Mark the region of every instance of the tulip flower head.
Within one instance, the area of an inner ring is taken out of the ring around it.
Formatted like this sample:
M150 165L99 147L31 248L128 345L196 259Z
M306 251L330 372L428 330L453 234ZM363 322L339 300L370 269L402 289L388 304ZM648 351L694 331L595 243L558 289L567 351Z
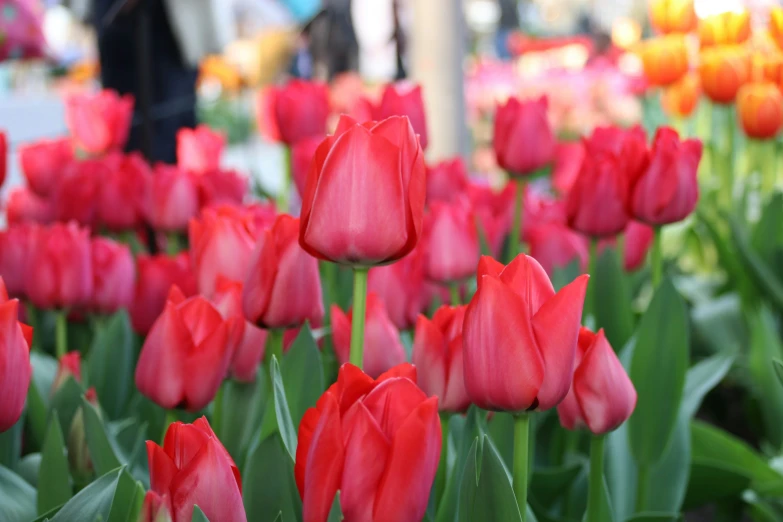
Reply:
M30 361L30 351L32 340L32 328L18 321L19 301L15 299L9 300L2 277L0 277L0 340L0 395L2 399L0 403L0 433L10 429L19 419L24 408L32 372L32 367Z
M314 136L321 137L325 134L327 121L330 111L328 89L324 84L299 80L292 80L285 85L271 89L269 93L272 114L281 141L289 147L303 139Z
M751 37L751 19L749 11L745 10L738 13L729 11L702 19L699 24L698 31L700 44L702 48L724 45L735 45L744 43Z
M748 137L763 140L772 139L777 136L783 124L783 95L775 84L765 82L747 83L741 87L737 96L737 109L742 127Z
M31 223L48 224L52 221L53 213L53 208L49 201L38 196L27 187L21 186L11 190L8 194L5 204L6 219L9 225L16 225L24 223Z
M92 155L101 155L113 150L119 150L123 148L128 138L133 113L134 99L129 95L120 96L117 92L110 90L104 90L94 94L83 94L72 96L66 100L66 121L74 141L78 148Z
M132 303L134 297L135 281L135 263L130 249L126 246L109 239L97 237L91 240L91 253L93 272L93 285L92 308L100 313L111 314L122 308L128 308Z
M554 161L556 141L553 130L548 119L548 100L545 96L535 100L521 101L516 98L509 98L505 104L497 108L495 117L493 143L498 165L513 177L529 176L550 165Z
M640 52L646 78L653 86L668 86L680 80L688 71L688 52L684 35L670 34L648 40L642 44Z
M583 275L556 293L545 271L534 258L521 254L506 266L486 256L481 259L477 272L478 289L467 308L463 328L464 372L467 391L472 402L482 408L494 411L524 412L530 410L547 410L556 406L567 395L573 374L573 366L586 289L589 276Z
M199 194L195 178L191 174L176 167L159 164L155 168L150 189L150 195L146 211L148 221L156 230L168 232L187 230L189 221L197 215L199 210Z
M602 329L596 334L585 328L580 329L573 382L567 396L557 408L561 424L567 429L572 430L587 428L594 434L599 435L613 431L629 418L633 412L637 401L636 390L621 363L607 340Z
M428 299L425 290L423 249L419 245L414 251L395 263L370 269L368 276L368 293L375 293L383 302L390 319L399 330L411 329L415 326L418 315L426 309Z
M191 267L190 258L186 251L177 256L171 257L165 255L149 256L140 254L137 258L137 281L132 305L130 310L132 323L134 330L142 335L146 335L159 315L163 312L170 288L174 285L178 287L187 298L197 293L196 284Z
M715 103L724 105L733 103L740 88L750 79L751 67L750 56L746 50L739 47L729 46L723 46L702 50L699 71L703 91L707 97Z
M462 198L452 203L433 202L425 218L424 236L423 240L425 256L425 275L429 280L444 284L456 283L472 276L480 256L480 248L475 216L467 200Z
M688 33L696 29L698 24L698 19L695 12L693 0L653 0L649 2L650 18L651 25L658 31L662 33Z
M205 125L200 125L194 129L182 128L177 133L177 165L184 170L198 174L203 174L209 171L219 169L221 156L227 140L224 135L211 129Z
M444 161L427 167L427 200L428 204L437 201L448 203L452 202L457 199L459 195L463 193L469 184L468 178L467 167L460 156L451 160Z
M385 88L379 103L371 107L372 118L378 122L394 116L405 116L409 119L414 131L418 136L422 149L426 150L428 143L428 136L425 106L421 86L413 84L399 83L395 84L388 84Z
M51 395L54 395L65 383L71 377L77 382L81 382L81 354L77 351L71 351L60 357L58 361L58 369L52 384Z
M43 140L20 146L18 152L21 169L31 190L40 196L45 197L51 195L56 188L66 166L74 160L74 151L70 138L61 138L54 140Z
M670 115L683 118L690 116L696 108L701 94L701 88L699 76L694 73L688 73L679 81L666 88L663 94L662 103L664 110Z
M131 154L121 159L117 168L111 170L99 183L98 198L96 205L97 220L110 230L119 231L134 229L145 222L145 214L152 178L152 170L143 158L137 154Z

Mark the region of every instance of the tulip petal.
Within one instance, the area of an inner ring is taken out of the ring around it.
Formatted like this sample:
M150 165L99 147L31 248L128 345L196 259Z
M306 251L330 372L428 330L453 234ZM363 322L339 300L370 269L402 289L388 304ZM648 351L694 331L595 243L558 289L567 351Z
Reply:
M273 285L279 269L278 255L274 243L272 232L267 229L259 239L251 258L248 274L243 289L243 308L245 316L250 322L256 324L263 319L271 300Z
M489 256L481 256L477 268L477 282L481 281L483 275L491 275L497 277L502 273L505 267L502 263Z
M549 278L542 266L533 258L522 253L507 265L500 275L500 280L507 285L515 292L522 297L529 307L529 317L533 317L545 302L556 294Z
M446 340L434 323L421 314L417 322L414 340L412 362L421 373L421 377L418 384L428 396L437 395L441 400L441 407L444 400L447 380L447 365Z
M386 380L399 377L408 379L417 384L417 371L415 366L409 363L402 363L387 371L377 378L376 383L380 383Z
M351 319L336 305L331 305L331 311L332 333L333 347L338 361L341 365L349 362L350 354Z
M320 420L321 416L321 411L314 407L307 410L301 419L298 431L297 449L295 459L295 478L300 497L304 497L305 475L307 460L313 436Z
M361 370L357 367L349 363L345 363L340 368L337 382L330 387L327 391L333 393L339 403L341 415L345 413L353 404L363 396L371 391L375 385L375 381Z
M364 404L357 401L343 419L343 435L345 439L345 461L340 489L341 495L340 499L342 510L346 520L372 520L373 500L380 480L385 468L390 447L390 442Z
M208 405L215 396L227 372L235 347L229 342L230 332L229 323L221 323L203 342L196 346L185 362L185 368L188 377L185 385L186 408L191 411L196 411Z
M178 421L171 424L167 430L164 439L163 449L173 462L177 469L181 469L185 467L199 451L209 437L211 432L207 432L193 424L186 424Z
M326 520L336 494L340 486L345 458L342 430L339 407L332 394L325 394L322 413L312 438L308 455L304 477L303 522L322 522Z
M428 398L414 382L404 378L394 378L385 380L373 389L363 400L363 404L376 420L388 438L392 438L412 410Z
M461 334L449 343L448 354L448 367L447 384L443 397L439 397L440 409L447 411L463 411L471 404L465 387L464 370L463 339Z
M151 489L161 495L167 495L172 481L179 471L173 460L170 457L163 449L152 441L146 441L146 445L148 458L148 464L150 472L150 485Z
M541 307L532 320L533 330L545 366L545 376L538 394L538 410L544 411L557 405L567 394L572 382L575 355L580 328L585 295L589 277L583 274L561 290Z
M442 438L437 399L433 397L423 402L415 408L400 426L393 439L387 464L376 495L372 522L408 522L422 519L425 513L431 489L437 470L441 452Z
M401 341L399 332L389 318L382 301L374 294L367 294L367 303L364 348L364 371L373 378L377 377L387 370L406 361L406 353Z
M196 296L187 300L178 307L180 315L191 334L194 344L198 345L211 335L219 325L223 323L223 319L219 311L208 300L201 296Z
M18 322L18 300L14 299L0 304L0 397L2 397L2 406L0 406L0 432L7 430L17 422L23 411L32 373L29 350Z
M491 410L512 411L524 411L533 406L544 377L544 363L533 334L528 304L517 294L497 278L485 274L466 312L463 328L463 348L465 383L471 400L480 407Z

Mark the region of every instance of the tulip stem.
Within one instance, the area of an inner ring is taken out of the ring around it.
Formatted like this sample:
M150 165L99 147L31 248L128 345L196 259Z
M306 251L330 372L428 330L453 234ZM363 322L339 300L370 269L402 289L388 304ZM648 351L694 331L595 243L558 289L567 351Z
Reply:
M652 280L653 288L657 289L662 279L663 271L662 239L661 236L662 228L659 226L654 228L654 236L651 254L652 274Z
M449 286L450 292L451 302L452 306L459 306L462 304L461 300L459 284L454 283Z
M776 182L777 160L777 143L773 140L767 140L760 143L760 160L759 160L761 180L760 186L762 202L771 195L774 190Z
M529 464L529 436L530 418L528 413L521 413L515 417L514 426L514 449L513 472L513 488L520 512L522 522L526 522Z
M524 207L525 179L519 178L514 181L516 184L516 189L514 213L512 228L509 244L509 262L522 252L521 237Z
M67 354L67 328L68 324L67 319L68 310L61 310L56 313L55 334L55 339L56 343L55 345L56 355L58 359Z
M363 368L364 331L366 314L366 305L368 274L368 269L358 267L354 269L354 281L352 311L352 327L350 353L350 362L359 368Z
M591 439L589 481L587 508L585 522L603 522L604 518L602 514L603 481L604 469L604 447L605 437L602 435L596 435Z
M181 240L180 242L179 232L173 231L166 234L166 253L170 256L177 256L182 249Z
M649 468L646 466L639 466L637 481L636 504L635 510L637 514L644 511L647 509L650 477Z

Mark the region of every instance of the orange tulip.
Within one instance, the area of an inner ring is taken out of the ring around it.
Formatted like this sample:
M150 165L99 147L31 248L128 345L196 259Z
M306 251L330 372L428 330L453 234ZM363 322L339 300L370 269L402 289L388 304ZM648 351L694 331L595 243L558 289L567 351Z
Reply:
M701 93L701 86L699 76L691 71L678 82L670 86L664 91L662 103L665 111L670 115L680 117L687 117L691 115L697 106Z
M746 51L739 47L718 47L705 50L701 53L701 62L699 70L702 86L705 93L713 102L720 104L729 104L734 101L741 86L750 80L750 58Z
M755 82L762 81L771 82L779 86L783 86L783 53L775 53L770 54L766 53L755 53L752 58L752 71L751 80Z
M749 137L763 140L773 138L778 134L783 124L783 95L774 83L766 82L755 82L744 85L739 91L737 98L737 107L741 124L745 132Z
M770 16L768 28L769 34L778 46L783 50L783 7L775 7L770 10Z
M671 33L687 33L696 29L698 22L695 12L693 0L650 0L650 19L651 23L656 30L664 34Z
M667 86L673 84L684 76L688 69L688 54L684 35L671 34L652 39L644 43L640 53L646 77L651 84L659 86Z
M727 12L708 17L702 20L699 25L699 35L700 43L702 48L720 45L743 43L749 39L751 34L750 14L747 10L740 13Z

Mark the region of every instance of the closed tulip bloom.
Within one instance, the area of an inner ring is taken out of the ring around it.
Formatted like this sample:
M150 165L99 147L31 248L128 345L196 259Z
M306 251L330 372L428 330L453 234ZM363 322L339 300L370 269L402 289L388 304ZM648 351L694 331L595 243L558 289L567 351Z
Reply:
M319 267L317 260L305 252L299 245L298 238L300 224L298 219L286 214L278 216L272 227L261 235L250 258L248 274L244 284L243 307L246 318L254 324L267 328L290 328L300 326L307 320L312 325L319 325L324 315Z
M175 422L168 427L162 447L151 441L146 441L150 477L150 489L161 498L150 500L151 508L159 518L152 518L156 522L167 520L164 505L170 509L172 522L190 522L196 504L211 522L247 522L243 504L240 472L229 454L214 433L205 417L201 417L190 424Z
M97 206L102 183L119 164L119 157L113 156L103 158L91 159L73 163L66 167L66 171L58 183L57 189L50 199L52 206L53 217L60 222L74 221L86 227L91 227L96 224L97 212Z
M438 396L440 411L459 412L466 410L470 403L464 381L462 329L466 306L453 307L444 305L436 311L431 320L421 314L418 319L414 339L412 360L417 370L419 387L428 395Z
M183 128L177 132L177 164L181 169L198 174L202 174L219 168L222 153L226 143L225 135L205 125L199 125L195 129Z
M9 300L2 277L0 277L0 395L3 399L0 403L0 433L10 429L19 419L23 411L32 372L30 361L30 348L32 341L32 328L18 321L19 301L15 299Z
M658 130L652 147L649 166L633 184L630 191L629 209L634 218L649 225L662 225L680 221L689 215L695 208L699 195L697 173L703 147L699 140L693 139L681 141L677 132L670 128L663 127Z
M650 13L650 22L656 30L662 33L687 33L696 29L698 23L698 19L695 12L693 0L653 0L649 3Z
M236 281L244 281L247 276L252 253L255 247L254 224L247 214L231 207L224 206L213 209L205 209L199 219L190 220L189 235L192 264L196 276L198 289L201 294L211 298L214 292L217 278L221 276Z
M509 98L505 105L498 107L495 115L493 143L498 165L512 176L522 176L531 175L554 162L556 142L553 130L548 119L548 101L545 96L536 100L522 101L516 98Z
M345 522L404 522L421 520L424 516L440 458L442 437L436 397L428 398L416 384L416 370L407 364L395 367L375 381L353 365L346 364L341 367L337 381L322 396L315 407L308 410L300 423L295 466L296 483L303 501L303 522L325 522L338 489Z
M585 328L580 329L573 381L569 393L557 408L561 425L570 430L586 428L596 435L600 435L613 431L628 419L634 411L637 399L635 388L605 336L603 328L596 334Z
M163 312L154 323L143 345L135 373L135 383L140 392L160 406L167 409L180 408L192 411L197 411L210 404L227 373L236 346L238 329L241 321L235 318L225 320L214 306L202 296L196 296L186 299L178 287L172 287Z
M456 158L438 163L427 168L427 181L426 198L428 204L438 201L448 203L453 202L464 192L468 185L468 175L467 168L461 156Z
M684 35L670 34L645 41L642 45L640 53L646 78L653 86L668 86L680 80L688 71L688 52Z
M643 266L645 262L654 237L654 232L653 228L637 221L631 220L624 233L624 251L623 256L625 272L631 272L635 271Z
M243 283L236 281L232 281L223 277L219 277L216 283L213 301L217 309L226 320L233 318L238 319L237 331L238 343L231 362L230 371L231 376L237 380L244 382L251 382L255 380L258 369L264 357L267 337L267 332L245 320L242 307Z
M575 261L582 272L587 268L589 253L587 240L583 235L562 224L549 222L535 225L529 229L527 239L530 249L530 254L542 267L548 275L552 276L556 270L564 268Z
M66 100L66 121L71 135L77 147L91 155L101 155L113 150L121 150L127 141L133 114L134 98L129 95L120 96L117 92L110 90L103 90L94 94L83 94L72 96Z
M291 147L291 172L298 194L302 197L305 191L307 177L313 161L317 149L323 140L325 136L313 136L299 141Z
M425 254L425 276L432 281L445 284L458 282L474 275L480 254L480 248L475 218L468 202L462 199L450 204L437 202L432 204L425 218L424 248Z
M7 289L12 297L26 297L26 283L30 268L30 259L34 249L38 233L41 226L24 224L13 226L0 232L0 275L7 283Z
M275 122L280 139L283 143L290 146L303 139L314 136L322 137L326 132L326 125L330 111L328 90L325 84L299 80L293 80L284 85L270 90L270 101Z
M197 215L199 210L199 193L194 177L190 174L176 167L159 164L155 168L150 189L150 194L147 210L147 217L150 223L156 230L165 231L179 231L187 229L189 221Z
M72 351L67 353L59 358L57 371L54 379L52 383L51 392L52 396L62 387L69 378L73 378L77 382L81 382L81 354L77 351Z
M769 22L768 27L769 33L779 48L783 49L783 7L777 6L771 8L769 12Z
M581 141L575 141L571 142L559 142L556 148L555 159L552 175L552 184L560 194L567 194L575 182L580 170L585 157L585 144Z
M514 208L514 204L517 187L516 183L508 183L502 191L496 191L488 185L476 183L472 183L468 186L467 193L476 218L477 224L493 253L498 256L501 254L503 243L511 228Z
M422 149L426 149L428 144L428 138L426 114L421 86L400 83L396 84L389 84L385 87L380 101L377 105L372 107L373 120L381 121L394 116L406 116L409 120L414 131L418 135Z
M175 284L187 298L197 293L195 278L191 269L190 256L186 251L172 258L165 255L149 256L140 254L137 258L137 279L132 306L130 310L132 325L135 331L142 335L146 335L159 315L163 312L170 288Z
M15 225L25 223L34 223L47 224L52 221L53 209L48 201L40 197L26 187L23 186L14 188L9 192L5 204L6 218L9 225Z
M91 253L93 272L93 285L92 308L100 313L111 314L123 308L127 308L133 303L135 284L135 263L129 247L106 238L96 237L91 241Z
M699 72L703 91L707 97L715 103L722 104L730 104L734 102L739 90L750 78L750 57L745 49L730 47L717 47L702 51Z
M545 271L536 260L523 254L518 256L506 267L491 258L483 257L478 268L478 289L468 306L463 327L464 371L467 390L472 402L481 408L496 411L522 412L529 410L545 411L554 407L567 395L573 374L573 365L588 276L584 274L556 293Z
M663 94L662 103L663 107L668 114L683 118L690 116L696 108L701 95L700 77L694 73L687 73L680 81L667 87Z
M701 20L698 29L700 44L703 47L737 44L741 44L747 41L751 35L751 20L749 11L745 10L738 13L729 11L716 15L710 16Z
M612 236L622 231L628 223L629 216L626 210L625 201L630 183L630 179L622 169L617 158L608 154L595 157L588 155L585 159L575 185L569 193L567 202L568 222L573 229L592 237L601 237Z
M1 188L6 178L8 167L7 165L8 161L8 141L6 133L4 131L0 131L0 186Z
M35 277L29 277L26 286L27 294L32 303L40 308L67 308L88 305L92 297L93 287L93 275L89 230L80 228L75 223L55 224L39 231L30 257L28 271Z
M30 189L41 197L47 197L54 192L63 173L65 165L69 164L74 158L73 146L69 138L61 138L53 140L43 140L20 146L18 152L21 169Z
M400 260L390 265L372 268L368 275L368 292L377 295L383 302L390 319L399 330L411 329L415 326L418 315L426 309L428 300L425 294L424 265L423 251L420 245L412 252Z
M154 491L150 490L145 495L141 512L139 516L138 522L172 522L170 502L168 495L160 495Z
M764 140L774 138L779 132L783 123L783 95L775 84L765 82L748 83L739 89L737 100L737 109L742 127L748 137Z
M307 181L307 185L302 203L300 241L303 248L316 257L338 263L366 267L390 263L402 258L414 248L421 237L426 184L423 154L417 138L406 117L393 117L378 123L358 124L349 118L342 116L335 135L326 138L317 150Z
M121 231L133 229L144 223L145 219L145 210L149 196L149 192L152 181L152 170L142 156L134 153L124 157L118 167L108 172L106 176L100 181L97 205L97 217L100 224L113 231Z
M227 170L215 169L195 177L199 196L199 203L202 208L204 207L222 205L241 205L248 191L248 178L234 170Z
M363 370L371 377L376 377L397 365L406 362L406 353L401 341L399 332L390 319L381 300L375 294L368 294L365 325ZM350 361L350 351L352 309L346 314L337 305L332 305L331 311L332 331L335 353L340 364Z

